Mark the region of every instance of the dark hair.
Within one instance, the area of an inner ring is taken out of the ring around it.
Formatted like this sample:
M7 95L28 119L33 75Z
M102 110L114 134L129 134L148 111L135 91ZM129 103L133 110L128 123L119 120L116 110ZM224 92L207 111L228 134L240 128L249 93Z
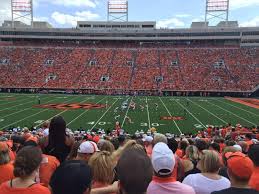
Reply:
M26 146L32 146L37 147L38 145L35 141L31 140L27 141L26 141L23 146L25 147Z
M188 145L188 142L186 141L180 141L179 146L179 148L185 152L186 149Z
M65 145L66 129L66 123L62 116L58 116L53 118L52 119L50 123L49 130L49 144L47 144L51 147L55 147L57 146L59 147L63 147Z
M207 145L206 141L199 139L198 139L195 144L199 151L200 151L204 150L208 148L208 143Z
M118 139L113 138L111 141L111 142L113 145L116 151L119 147L119 143Z
M228 140L227 142L226 140L226 146L233 146L237 143L236 142L232 140Z
M52 194L82 194L89 188L91 188L92 175L90 167L83 161L73 160L69 161L66 161L61 164L52 175L49 184L52 190Z
M219 144L214 142L215 143L211 143L210 146L211 148L212 146L213 150L218 151L216 152L220 152L220 145Z
M39 167L42 160L42 153L40 149L36 147L32 146L26 146L19 151L16 157L14 164L14 176L16 177L20 177L22 178L28 176Z
M118 141L120 145L124 143L125 141L125 136L123 135L119 135L118 140Z
M252 134L246 134L245 137L250 140L252 139Z
M76 143L75 141L71 148L70 152L67 157L67 160L74 160L72 159L76 158L78 149L82 142L83 141L77 141Z
M168 141L168 145L167 143L168 146L172 151L174 154L177 150L178 146L178 142L173 138L169 138Z
M117 171L118 179L119 179L123 190L128 194L135 193L133 194L140 193L145 193L150 182L151 182L153 173L153 169L150 158L147 155L143 150L133 148L129 148L124 151L119 160L117 166Z
M259 144L253 144L255 145L251 145L248 151L248 155L251 160L253 161L254 165L258 167L259 165Z

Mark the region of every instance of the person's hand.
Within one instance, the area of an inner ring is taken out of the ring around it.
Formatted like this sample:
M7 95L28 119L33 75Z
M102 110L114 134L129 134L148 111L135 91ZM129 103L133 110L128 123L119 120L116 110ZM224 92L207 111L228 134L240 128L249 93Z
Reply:
M111 191L112 193L116 193L117 192L119 188L118 185L118 181L115 181L112 185L108 186L111 188L108 188L112 190Z

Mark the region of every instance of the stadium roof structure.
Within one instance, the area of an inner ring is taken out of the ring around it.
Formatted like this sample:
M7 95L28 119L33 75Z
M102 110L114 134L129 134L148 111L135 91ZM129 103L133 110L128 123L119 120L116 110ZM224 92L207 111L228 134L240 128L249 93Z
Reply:
M203 41L207 40L212 41L234 41L243 46L259 46L259 27L236 27L235 21L231 25L226 27L225 23L221 23L217 26L213 27L196 27L180 29L158 29L154 28L156 22L133 22L117 23L117 26L113 27L105 28L92 27L84 29L80 28L80 25L110 25L114 23L108 22L105 23L101 22L78 22L78 28L34 28L26 27L22 28L0 27L0 40L17 40L21 39L26 40L72 40L79 41L83 40L88 41L112 41L116 40L135 41ZM128 25L133 25L137 28L122 28ZM143 28L143 25L149 25L149 28Z

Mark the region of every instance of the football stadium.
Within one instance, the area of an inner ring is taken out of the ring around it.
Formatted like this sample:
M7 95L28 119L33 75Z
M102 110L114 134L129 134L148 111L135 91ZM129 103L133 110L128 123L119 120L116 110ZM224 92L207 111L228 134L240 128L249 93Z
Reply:
M132 194L228 194L236 193L259 194L259 0L192 0L188 1L166 0L157 1L149 0L19 0L0 0L0 194L22 193L49 194L107 194L111 193Z

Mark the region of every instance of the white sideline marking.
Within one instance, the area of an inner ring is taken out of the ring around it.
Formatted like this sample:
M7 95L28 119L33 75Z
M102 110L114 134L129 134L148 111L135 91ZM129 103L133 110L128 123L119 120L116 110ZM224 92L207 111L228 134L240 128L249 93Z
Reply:
M251 114L255 116L259 116L259 115L252 112L244 109L240 107L233 105L224 101L221 101L217 99L212 99L215 100L219 102L222 102L223 103L231 106L244 111Z
M186 99L191 102L197 106L198 106L207 112L215 117L219 120L226 124L228 124L228 122L227 122L216 115L210 111L203 107L197 103L189 99ZM209 102L207 101L202 101L205 102Z
M149 111L148 100L146 96L146 103L147 113L148 117L149 129L151 128L151 124L149 123L151 123L150 121L150 117L149 113L150 115Z
M160 96L159 98L160 100L167 111L170 116L172 116L172 115L162 100ZM173 120L173 121L181 135L183 134L175 120Z
M252 124L253 125L257 126L258 125L246 119L241 117L234 113L225 109L226 108L222 108L222 107L210 102L206 102L213 105L231 114L247 122Z
M117 100L113 102L113 103L104 113L99 119L100 120L96 121L96 124L95 125L91 127L91 131L99 122L106 114L112 107L119 99L117 99Z
M78 116L68 123L67 126L68 126L79 118L84 114L89 111L91 110L89 109L87 110L86 110L83 112ZM107 98L107 96L103 98L94 104L97 104Z
M184 109L198 122L205 128L207 127L195 116L185 107L178 101L174 101L176 102Z

